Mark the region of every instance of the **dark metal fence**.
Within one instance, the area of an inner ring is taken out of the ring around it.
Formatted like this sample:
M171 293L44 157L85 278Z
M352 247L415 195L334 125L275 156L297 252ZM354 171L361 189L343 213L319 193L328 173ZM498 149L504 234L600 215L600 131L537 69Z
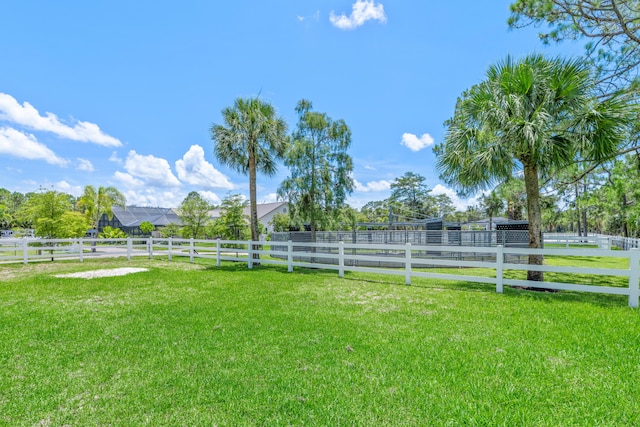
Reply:
M316 233L316 243L336 243L342 241L346 243L365 244L411 245L485 247L494 247L498 245L505 247L528 247L528 231L522 230L474 231L433 230L375 230L371 231L333 231ZM428 250L430 251L415 251L413 257L426 259L422 267L430 267L428 259L440 259L466 261L494 261L496 255L484 252L465 252ZM273 251L284 251L287 247L278 245L275 242L286 242L290 240L297 243L311 242L311 232L273 232L271 236L271 247ZM312 254L337 254L337 248L299 246L295 245L293 252L305 252L304 256L294 256L295 261L308 262L318 262ZM387 257L389 261L376 261L373 266L369 260L366 266L387 267L400 267L401 263L392 259L404 256L404 247L399 247L397 251L393 250L383 250L376 252L377 256ZM371 249L370 248L349 249L350 254L355 255L371 254ZM515 255L511 255L507 261L514 263L526 262L526 257ZM337 264L337 258L323 258L322 262L330 264ZM360 261L346 261L356 265L365 265Z

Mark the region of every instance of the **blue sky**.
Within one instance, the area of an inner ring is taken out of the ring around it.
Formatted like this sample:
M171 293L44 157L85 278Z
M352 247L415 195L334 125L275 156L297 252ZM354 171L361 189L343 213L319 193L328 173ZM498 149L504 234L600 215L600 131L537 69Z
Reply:
M509 30L506 23L510 1L310 0L238 0L231 2L195 1L141 1L47 2L31 0L10 0L0 3L0 53L0 168L3 177L0 187L23 193L52 187L78 196L85 185L118 187L132 205L174 207L193 189L216 204L229 192L248 195L248 179L216 161L212 153L210 125L222 122L221 111L239 97L259 96L273 104L292 130L297 122L294 107L302 97L311 100L315 110L346 121L351 129L356 189L348 201L354 207L389 196L389 183L409 170L424 176L433 193L452 192L439 181L431 144L443 141L443 122L452 115L456 99L465 89L482 80L488 66L510 55L519 57L536 51L553 55L580 52L574 45L543 48L534 29ZM283 165L275 177L258 176L258 201L274 201L277 186L289 173ZM461 208L467 202L455 200Z

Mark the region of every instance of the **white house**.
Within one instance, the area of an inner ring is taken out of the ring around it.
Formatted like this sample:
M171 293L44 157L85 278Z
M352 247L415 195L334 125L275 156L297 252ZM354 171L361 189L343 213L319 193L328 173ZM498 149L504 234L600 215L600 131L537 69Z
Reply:
M276 202L270 203L257 204L257 208L258 220L265 226L267 233L273 232L273 218L276 213L286 214L289 213L288 203L284 202ZM209 212L211 219L219 218L221 215L221 209L215 209ZM250 206L246 206L244 209L244 214L248 216L250 215Z

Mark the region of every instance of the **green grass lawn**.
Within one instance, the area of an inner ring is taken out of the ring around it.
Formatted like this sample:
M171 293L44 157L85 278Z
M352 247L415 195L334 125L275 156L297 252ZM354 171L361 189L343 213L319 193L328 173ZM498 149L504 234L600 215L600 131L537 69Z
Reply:
M196 264L180 261L109 259L2 266L0 272L0 425L105 425L120 426L143 425L225 426L252 425L485 425L489 426L640 425L640 312L626 307L626 297L568 292L549 294L510 289L499 295L491 285L415 279L413 286L403 286L404 277L349 273L341 280L335 272L260 266L248 271L245 264L225 263L220 269L201 259ZM53 278L53 274L116 267L146 267L150 271L126 276L86 280Z

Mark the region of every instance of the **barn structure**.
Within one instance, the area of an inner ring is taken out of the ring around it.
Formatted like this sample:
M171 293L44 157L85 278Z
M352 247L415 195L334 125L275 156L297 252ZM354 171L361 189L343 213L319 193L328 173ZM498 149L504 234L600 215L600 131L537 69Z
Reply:
M144 222L149 222L157 228L166 226L171 223L181 225L181 221L178 215L174 209L169 208L128 206L124 208L116 206L112 207L113 215L112 219L109 219L105 213L98 222L98 234L107 226L120 229L130 236L141 236L144 234L140 229L140 224Z

